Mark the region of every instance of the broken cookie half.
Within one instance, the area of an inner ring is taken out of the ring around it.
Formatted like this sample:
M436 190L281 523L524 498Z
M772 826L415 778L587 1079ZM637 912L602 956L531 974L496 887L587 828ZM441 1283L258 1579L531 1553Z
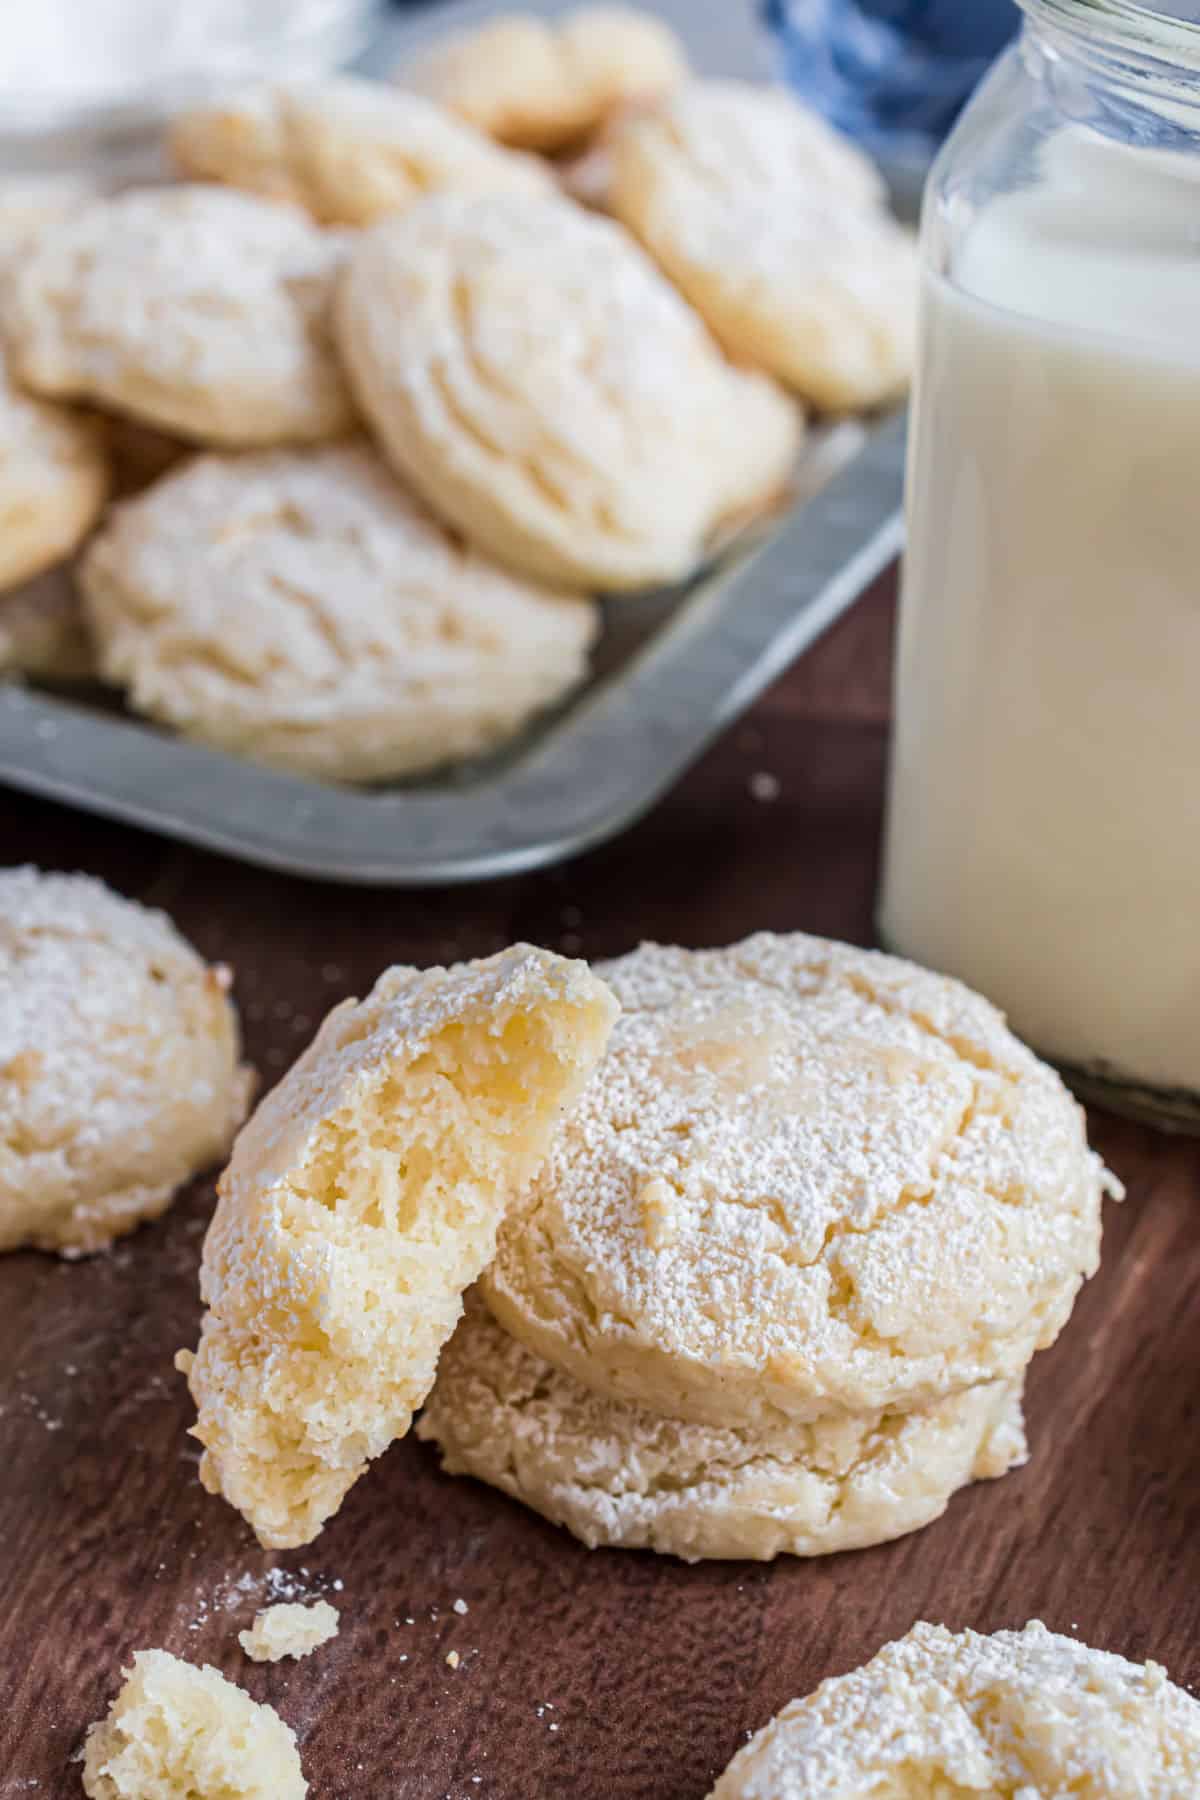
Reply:
M491 1259L507 1203L534 1177L559 1116L575 1099L603 1053L618 1003L586 966L525 945L485 960L428 971L388 969L366 1001L336 1007L299 1061L259 1107L235 1143L204 1249L200 1291L207 1307L199 1349L178 1356L197 1407L202 1481L242 1512L265 1547L291 1547L311 1541L369 1462L405 1431L433 1383L438 1356L462 1314L462 1295Z

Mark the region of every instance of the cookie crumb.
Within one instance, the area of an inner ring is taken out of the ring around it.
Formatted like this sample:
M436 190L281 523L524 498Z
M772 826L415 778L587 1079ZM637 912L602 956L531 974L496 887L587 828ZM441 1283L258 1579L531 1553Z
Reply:
M760 770L751 775L748 786L752 798L763 803L770 803L777 799L781 792L781 784L778 777L766 770Z
M318 1601L312 1604L281 1603L259 1610L250 1629L239 1633L238 1641L248 1656L256 1662L276 1662L285 1657L302 1658L338 1634L339 1616L337 1610L326 1601Z
M453 1671L459 1668L461 1660L459 1653L454 1649L447 1653L445 1659L446 1663Z

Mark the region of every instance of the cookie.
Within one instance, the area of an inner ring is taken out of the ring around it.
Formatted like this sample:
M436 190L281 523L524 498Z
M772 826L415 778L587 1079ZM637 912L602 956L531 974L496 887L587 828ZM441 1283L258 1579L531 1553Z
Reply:
M329 336L329 299L344 247L342 238L322 232L298 211L224 188L194 185L137 190L94 203L43 231L9 279L4 318L16 375L24 385L45 396L89 400L201 443L245 446L322 440L343 433L353 420L350 403Z
M527 13L501 15L476 28L441 38L397 72L395 79L435 99L490 136L506 144L544 151L558 151L600 126L618 107L664 94L686 79L689 64L682 43L662 19L633 7L581 7L555 23Z
M103 673L127 691L134 708L204 742L301 774L336 780L374 780L418 771L493 748L581 680L600 619L593 602L526 584L460 544L412 497L366 446L345 446L198 459L115 512L81 564L80 579Z
M850 1674L826 1680L813 1694L789 1704L737 1754L713 1790L710 1800L909 1800L928 1800L939 1795L1013 1796L1015 1800L1135 1800L1176 1800L1200 1790L1200 1705L1153 1663L1138 1665L1049 1631L1036 1620L1019 1631L1001 1631L989 1637L922 1623Z
M699 320L618 226L557 200L444 196L365 233L353 251L337 304L338 339L361 406L391 461L438 512L497 559L539 581L622 591L680 578L692 571L722 520L774 497L790 471L799 439L799 416L781 391L763 377L736 370L723 359Z
M552 193L554 179L542 162L506 150L422 96L366 80L344 77L315 82L262 85L185 112L173 127L170 146L175 162L188 177L217 181L306 208L320 223L360 227L405 209L426 196L443 191Z
M193 1666L160 1649L137 1652L106 1718L89 1727L83 1753L83 1790L90 1800L179 1800L205 1796L223 1800L304 1800L308 1792L294 1734L270 1705L258 1703L209 1665Z
M489 959L443 970L389 969L364 1003L346 1001L328 1016L312 1044L239 1134L204 1248L201 1287L206 1307L199 1350L179 1357L200 1416L193 1433L205 1446L200 1478L242 1512L266 1546L289 1547L312 1540L367 1464L403 1433L432 1385L438 1355L462 1312L462 1295L490 1258L503 1212L537 1169L560 1111L571 1104L602 1052L615 1009L611 994L583 965L520 945Z
M76 415L68 409L25 393L13 378L10 365L0 357L0 591L13 588L61 561L75 549L100 513L109 489L109 471L102 432L97 423Z
M68 568L59 566L10 592L0 594L0 675L26 675L48 682L71 682L90 679L96 674L95 655L84 617L82 604Z
M79 211L101 192L94 182L83 176L44 173L0 176L0 266L10 266L29 249L44 228Z
M228 970L207 967L163 914L142 908L85 876L44 874L27 867L0 872L0 1202L0 1250L28 1245L74 1256L102 1248L138 1223L163 1213L177 1187L224 1154L246 1108L247 1074L239 1065L239 1026L228 993Z
M594 1391L703 1424L762 1428L783 1419L912 1409L989 1380L1013 1380L1066 1323L1079 1285L1098 1263L1105 1169L1087 1146L1083 1113L1056 1075L1013 1037L994 1008L962 985L893 958L804 935L760 934L724 950L693 951L651 944L599 969L623 1007L602 1065L559 1132L542 1172L505 1223L483 1295L501 1326Z
M947 1397L924 1411L781 1424L759 1431L693 1425L600 1397L508 1337L476 1301L441 1355L436 1382L417 1427L418 1437L438 1443L447 1473L472 1475L504 1491L568 1530L586 1545L649 1549L691 1561L714 1558L771 1559L781 1554L814 1556L891 1541L940 1517L953 1494L973 1480L1002 1475L1026 1458L1020 1383L997 1382Z
M608 204L685 294L732 356L766 370L818 407L836 410L876 406L904 391L913 363L918 280L915 241L882 209L879 178L864 156L785 92L732 82L693 83L651 109L616 122L608 145L611 161Z

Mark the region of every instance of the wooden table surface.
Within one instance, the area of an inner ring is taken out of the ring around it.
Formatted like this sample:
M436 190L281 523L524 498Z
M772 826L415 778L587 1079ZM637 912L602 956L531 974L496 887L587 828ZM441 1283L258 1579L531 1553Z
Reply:
M278 1557L260 1551L234 1512L198 1487L187 1395L171 1356L197 1336L196 1267L213 1184L195 1183L165 1219L84 1265L19 1254L0 1262L0 1798L80 1794L72 1756L135 1648L157 1646L215 1665L276 1707L297 1730L313 1799L424 1800L700 1800L735 1748L786 1699L861 1661L920 1617L988 1630L1038 1617L1135 1658L1154 1656L1185 1684L1200 1680L1200 1331L1200 1148L1096 1115L1093 1139L1130 1189L1127 1205L1108 1209L1104 1263L1058 1346L1036 1360L1029 1389L1033 1459L1025 1470L957 1497L941 1522L894 1546L812 1562L686 1566L646 1554L591 1552L490 1489L440 1475L433 1449L405 1442L376 1464L314 1546ZM757 927L798 928L869 942L886 740L891 594L885 581L797 666L638 829L567 868L472 889L414 893L356 892L276 877L0 792L6 859L87 870L168 911L205 954L234 964L250 1054L270 1083L293 1058L331 1002L366 990L384 964L481 954L519 937L593 957L621 952L645 935L697 945L729 942ZM235 1636L268 1595L327 1592L343 1613L340 1637L307 1661L258 1668L240 1654ZM776 776L777 798L755 798L753 776Z

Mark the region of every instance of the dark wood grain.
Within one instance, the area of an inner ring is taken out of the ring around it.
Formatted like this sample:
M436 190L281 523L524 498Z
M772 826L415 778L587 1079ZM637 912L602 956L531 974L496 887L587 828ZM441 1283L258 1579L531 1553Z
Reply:
M860 1661L920 1616L989 1629L1035 1617L1136 1657L1155 1655L1183 1682L1200 1680L1200 1333L1200 1148L1096 1116L1094 1139L1130 1187L1128 1205L1108 1212L1105 1260L1059 1346L1036 1361L1031 1380L1032 1463L1021 1473L958 1497L942 1522L895 1546L814 1563L697 1566L581 1547L488 1489L440 1476L431 1450L409 1443L392 1449L310 1550L273 1558L259 1551L233 1513L197 1486L186 1396L170 1358L197 1330L196 1265L213 1186L198 1182L163 1221L83 1266L17 1255L0 1262L0 1795L52 1800L81 1792L70 1758L134 1648L156 1645L214 1664L275 1704L298 1731L314 1800L551 1800L698 1800L740 1741L787 1698ZM367 894L275 878L36 803L0 794L6 857L89 870L170 912L205 953L234 963L250 1052L270 1082L287 1066L331 1002L367 987L385 963L483 953L519 936L593 956L621 951L643 936L716 944L768 925L869 940L886 732L891 591L883 584L726 736L649 820L620 841L563 869L467 891ZM342 1635L308 1662L259 1669L236 1646L274 1565L298 1572L342 1606ZM750 778L763 770L779 778L778 799L755 800Z

